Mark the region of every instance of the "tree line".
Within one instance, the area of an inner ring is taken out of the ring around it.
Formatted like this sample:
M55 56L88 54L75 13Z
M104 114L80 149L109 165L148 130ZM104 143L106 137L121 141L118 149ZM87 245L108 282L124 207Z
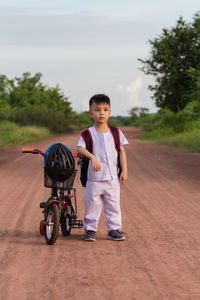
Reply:
M152 97L158 109L157 114L150 114L147 108L133 107L129 112L129 117L118 116L111 118L111 125L124 125L129 126L136 125L141 126L148 124L147 128L167 127L171 124L177 133L191 127L187 124L200 119L200 11L193 16L192 22L186 22L181 16L174 27L163 29L161 34L149 42L151 46L151 49L148 57L144 59L139 58L141 65L140 69L147 75L153 76L155 80L155 84L150 85L149 88L153 93ZM41 82L42 74L40 73L32 75L28 72L19 77L10 80L4 75L0 75L0 120L6 120L14 122L20 125L37 125L45 127L49 129L54 133L65 133L75 129L81 129L90 126L92 122L87 112L77 113L73 110L71 104L58 85L55 87L49 87Z
M187 149L200 150L200 146L197 142L200 138L200 46L200 11L193 16L192 22L187 22L180 17L176 24L170 28L164 28L161 34L149 41L151 46L149 56L144 59L139 58L141 65L140 69L147 75L153 76L154 84L150 84L149 88L152 92L152 97L158 109L157 113L149 113L146 109L135 107L129 111L130 117L125 121L145 129L146 134L140 138L148 138L166 143L170 140L177 141Z
M152 40L149 41L151 48L149 55L150 56L145 59L138 58L142 65L141 70L147 75L152 75L155 80L155 84L148 87L153 93L152 99L153 98L157 107L160 109L168 109L175 113L176 113L184 109L188 103L195 101L200 101L200 12L197 12L194 16L192 22L185 22L181 16L175 26L168 29L164 28L161 34Z
M42 83L42 74L37 72L34 76L27 72L20 77L16 77L13 79L9 79L4 75L0 75L0 120L6 120L14 122L20 125L35 125L45 127L49 129L54 133L65 133L83 126L86 126L92 121L83 113L78 114L73 111L71 104L68 99L61 90L58 85L55 87L50 87Z

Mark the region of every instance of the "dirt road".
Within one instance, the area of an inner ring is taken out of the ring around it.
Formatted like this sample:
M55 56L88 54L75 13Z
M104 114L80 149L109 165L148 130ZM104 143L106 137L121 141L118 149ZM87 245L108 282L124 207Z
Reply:
M42 299L104 300L163 299L200 299L200 154L185 153L170 149L166 147L146 144L132 138L138 134L138 129L128 129L123 130L130 143L126 149L128 159L129 177L127 183L121 187L121 202L123 217L123 229L126 233L127 239L121 242L106 241L107 232L103 215L101 216L96 243L83 242L83 229L73 229L70 237L64 237L60 234L55 245L51 246L46 245L43 237L39 235L39 223L42 216L39 203L48 197L50 190L43 187L43 163L41 157L29 154L24 155L20 153L21 146L0 151L0 203L1 207L0 230L0 300L21 299L35 300ZM78 133L59 138L47 140L33 145L44 150L53 142L61 141L75 151ZM84 202L83 197L84 190L80 185L78 172L75 184L77 188L79 218L83 219Z

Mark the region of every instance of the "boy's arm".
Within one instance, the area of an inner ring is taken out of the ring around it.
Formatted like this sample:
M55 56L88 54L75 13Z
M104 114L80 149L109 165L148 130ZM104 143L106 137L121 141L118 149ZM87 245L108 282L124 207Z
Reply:
M101 167L99 162L95 156L86 149L83 147L79 146L77 147L77 151L80 155L81 154L90 160L91 160L92 165L92 169L97 172L101 170Z
M120 160L122 171L121 175L120 176L120 183L124 184L123 183L127 180L127 160L125 150L123 146L120 146Z

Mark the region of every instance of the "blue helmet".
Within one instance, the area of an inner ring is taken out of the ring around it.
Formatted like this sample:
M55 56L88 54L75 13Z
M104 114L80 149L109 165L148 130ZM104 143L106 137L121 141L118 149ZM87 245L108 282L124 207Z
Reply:
M63 181L72 174L75 169L75 161L72 152L68 147L61 143L53 143L46 151L44 157L44 166L49 177L56 181Z
M44 163L45 167L53 167L63 169L74 169L75 167L75 161L72 152L68 147L61 143L53 143L46 151L44 157Z

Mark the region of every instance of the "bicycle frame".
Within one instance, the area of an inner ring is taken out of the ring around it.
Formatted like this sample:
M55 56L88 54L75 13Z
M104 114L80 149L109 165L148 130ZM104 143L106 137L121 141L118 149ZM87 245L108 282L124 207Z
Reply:
M40 208L43 208L44 220L41 220L40 225L40 233L45 235L46 242L51 245L54 244L57 238L59 229L59 224L61 224L62 234L65 236L69 236L71 232L71 228L82 228L83 224L82 220L77 220L77 208L76 191L75 187L69 187L71 188L64 187L62 182L60 182L59 187L51 187L51 195L47 201L40 203ZM45 153L39 149L21 149L22 153L28 153L45 155ZM73 154L74 157L79 157L79 154ZM73 206L72 199L75 201ZM73 191L73 194L70 192Z

